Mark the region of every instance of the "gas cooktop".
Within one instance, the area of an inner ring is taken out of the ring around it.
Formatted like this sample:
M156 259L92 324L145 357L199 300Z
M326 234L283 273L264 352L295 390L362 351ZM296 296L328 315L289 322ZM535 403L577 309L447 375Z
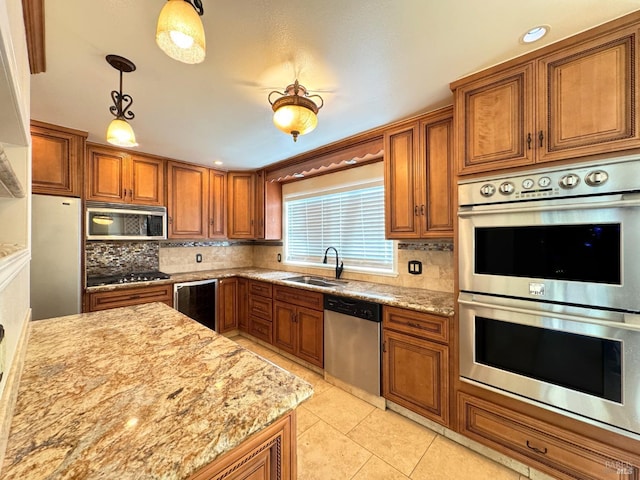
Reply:
M150 272L135 272L124 274L105 276L93 276L87 278L87 287L117 284L126 284L138 282L154 281L158 280L169 279L170 275L157 271L152 271Z

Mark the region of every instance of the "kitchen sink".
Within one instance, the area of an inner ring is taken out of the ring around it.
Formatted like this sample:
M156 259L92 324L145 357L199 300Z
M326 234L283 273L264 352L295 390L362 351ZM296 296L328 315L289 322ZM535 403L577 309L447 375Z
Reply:
M283 281L305 284L324 287L340 287L345 285L349 282L345 281L332 279L327 279L322 277L312 276L297 276L283 279Z

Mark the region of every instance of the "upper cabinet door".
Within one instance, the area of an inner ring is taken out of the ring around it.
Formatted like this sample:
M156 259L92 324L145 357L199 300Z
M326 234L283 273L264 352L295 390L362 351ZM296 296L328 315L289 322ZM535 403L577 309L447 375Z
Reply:
M98 201L122 203L126 202L129 194L129 178L127 158L127 154L119 151L91 145L93 146L89 146L86 167L86 199Z
M209 169L177 162L168 162L168 214L169 218L168 233L168 238L187 238L191 239L202 238L207 238L208 234L209 176Z
M226 203L227 189L227 173L225 172L211 169L209 185L210 192L209 197L210 202L209 209L209 238L225 238L227 233L226 225L227 223L227 207Z
M418 126L415 122L389 131L384 133L385 203L385 234L387 238L394 239L418 238L420 235L418 223L419 222L420 206L418 170L415 165L418 160Z
M534 148L533 63L528 63L467 83L455 89L455 122L458 138L458 172L464 174L530 164L534 162Z
M251 172L228 172L228 238L241 238L250 239L254 238L255 198L255 173Z
M453 236L454 209L453 188L453 124L452 111L451 107L437 114L428 117L420 122L420 150L422 157L420 164L421 172L420 178L423 179L424 184L422 188L424 201L420 206L421 226L421 237L426 238L441 238Z
M31 126L32 150L32 193L81 197L81 190L82 166L84 153L86 133L40 122L32 121Z
M165 205L165 198L164 175L165 161L161 159L148 157L137 155L131 156L131 175L130 200L132 203L150 205Z
M539 152L539 161L549 161L640 147L640 135L636 122L639 98L637 90L638 76L638 27L632 27L563 49L538 61L538 99L539 125L537 137Z

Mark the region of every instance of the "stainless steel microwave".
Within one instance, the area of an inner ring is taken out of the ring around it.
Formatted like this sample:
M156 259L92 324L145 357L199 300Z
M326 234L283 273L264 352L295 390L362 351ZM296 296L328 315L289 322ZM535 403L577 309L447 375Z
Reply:
M144 206L95 202L86 202L86 234L88 240L162 240L167 238L167 218L166 207L160 206Z

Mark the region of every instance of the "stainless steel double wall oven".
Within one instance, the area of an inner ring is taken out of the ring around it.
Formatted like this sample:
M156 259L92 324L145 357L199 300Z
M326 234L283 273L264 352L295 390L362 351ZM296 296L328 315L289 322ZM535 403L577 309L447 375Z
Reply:
M462 380L481 385L635 438L640 438L640 157L629 157L590 164L579 164L521 172L513 175L459 182L459 304L461 341L460 368Z

